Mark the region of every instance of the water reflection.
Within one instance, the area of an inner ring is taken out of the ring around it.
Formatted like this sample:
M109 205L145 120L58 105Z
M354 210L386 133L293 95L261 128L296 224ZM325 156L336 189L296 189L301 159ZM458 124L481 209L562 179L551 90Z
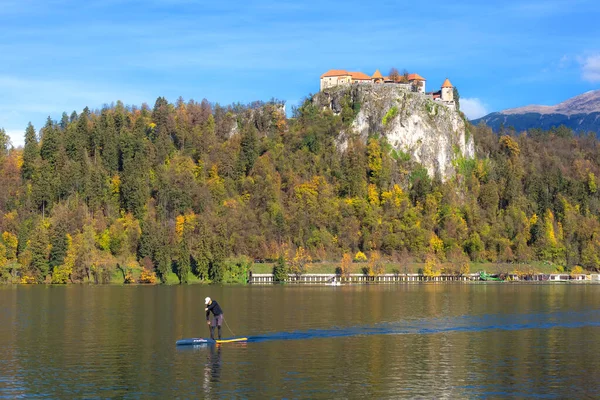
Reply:
M204 372L203 387L206 394L210 394L212 391L212 383L217 383L220 381L221 371L221 362L222 364L221 355L221 345L215 345L213 346L208 346L208 351L207 360L204 368Z

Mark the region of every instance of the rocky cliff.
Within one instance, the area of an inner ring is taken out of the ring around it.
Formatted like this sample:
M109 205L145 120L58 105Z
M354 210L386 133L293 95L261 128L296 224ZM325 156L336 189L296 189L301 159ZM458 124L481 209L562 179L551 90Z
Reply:
M313 101L323 107L331 108L334 113L341 113L344 105L349 103L357 113L352 125L352 131L365 140L371 135L383 135L397 152L407 154L426 168L431 176L438 176L444 181L456 173L452 161L459 157L474 158L474 142L466 127L462 114L421 94L409 92L394 85L353 85L351 86L340 86L324 90L313 97ZM340 134L339 145L345 148L348 131Z

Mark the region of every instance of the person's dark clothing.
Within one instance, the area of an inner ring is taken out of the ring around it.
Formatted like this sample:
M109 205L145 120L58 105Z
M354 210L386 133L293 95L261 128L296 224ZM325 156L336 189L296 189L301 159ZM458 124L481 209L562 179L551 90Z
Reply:
M210 312L212 312L215 317L219 316L219 315L223 314L222 310L218 303L214 300L212 300L212 302L207 306L206 317L207 322L209 319Z
M207 307L206 316L206 320L209 321L209 317L211 312L213 313L213 318L210 325L210 329L211 339L215 340L214 339L214 333L215 325L218 329L218 339L221 340L221 327L223 320L223 313L221 308L216 301L212 300L212 302Z

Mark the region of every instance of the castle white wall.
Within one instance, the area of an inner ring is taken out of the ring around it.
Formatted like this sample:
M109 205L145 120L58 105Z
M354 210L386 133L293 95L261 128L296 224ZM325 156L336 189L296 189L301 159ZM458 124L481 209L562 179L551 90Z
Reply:
M447 88L447 87L441 89L441 100L447 102L452 102L454 101L453 92L453 88Z

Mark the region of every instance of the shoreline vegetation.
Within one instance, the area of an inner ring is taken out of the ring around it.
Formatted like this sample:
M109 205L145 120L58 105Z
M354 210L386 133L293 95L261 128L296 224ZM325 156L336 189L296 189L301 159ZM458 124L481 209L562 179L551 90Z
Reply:
M283 102L222 105L180 99L171 104L161 96L153 106L126 106L120 103L63 115L59 122L49 119L38 132L30 123L25 130L24 148L12 148L5 131L0 128L0 283L186 283L190 282L245 283L249 272L273 272L279 279L290 274L301 275L316 271L373 274L414 272L429 276L475 272L531 274L535 272L561 272L572 274L600 271L600 195L596 177L600 175L600 143L594 135L575 136L568 128L519 132L506 128L497 135L485 126L465 125L476 146L476 158L465 158L458 149L450 161L456 173L445 180L433 175L410 154L394 149L384 132L372 132L365 138L353 131L352 124L362 106L350 98L342 99L339 110L322 109L308 99L287 118ZM272 260L274 264L258 263L254 260Z
M346 275L357 274L371 277L385 274L406 275L417 275L432 278L442 275L456 277L482 272L491 276L506 277L510 275L515 276L522 281L527 280L536 275L546 275L555 274L568 275L572 277L583 274L589 275L589 271L566 272L560 266L545 262L539 262L527 264L491 263L469 263L469 269L461 271L454 270L452 264L441 264L439 269L435 271L428 271L426 263L418 263L402 264L391 262L383 262L377 271L370 269L369 262L352 262L346 271L341 271L341 262L326 261L312 263L298 276L316 274L335 274L339 277ZM76 282L69 281L60 283L69 285L86 284L109 284L113 285L134 284L162 284L171 285L180 284L177 274L172 271L168 273L166 281L162 282L154 276L150 276L143 268L132 268L124 275L123 271L116 270L103 282L96 281L94 277ZM248 284L251 274L277 274L277 262L269 261L257 261L245 264L240 270L238 275L234 277L229 276L226 280L217 283L229 285ZM6 284L57 284L49 277L41 283L17 276L13 276L3 282ZM187 284L214 284L209 280L201 280L190 271ZM285 268L284 274L293 274L289 268ZM283 283L284 277L282 281L274 283Z

